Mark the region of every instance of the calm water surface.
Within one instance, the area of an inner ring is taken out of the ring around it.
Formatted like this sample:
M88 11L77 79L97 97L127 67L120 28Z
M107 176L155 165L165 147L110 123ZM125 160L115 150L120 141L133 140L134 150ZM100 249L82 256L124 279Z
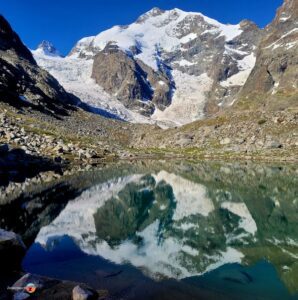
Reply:
M219 299L298 299L298 169L292 165L275 165L173 162L151 162L127 166L113 166L107 169L89 172L82 176L88 183L50 219L41 226L23 262L23 267L26 271L58 278L85 282L99 289L108 289L112 299ZM43 213L42 218L48 217Z

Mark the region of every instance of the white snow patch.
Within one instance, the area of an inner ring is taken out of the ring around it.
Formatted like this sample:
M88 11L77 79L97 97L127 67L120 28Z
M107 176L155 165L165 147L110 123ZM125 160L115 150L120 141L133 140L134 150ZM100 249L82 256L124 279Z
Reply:
M276 94L279 86L280 85L279 82L275 82L272 92L273 95Z
M247 55L248 53L244 51L239 50L229 47L231 46L225 45L225 50L224 54L228 55L232 53L236 53L240 55Z
M290 20L290 16L288 17L281 17L280 20L282 22L284 22L288 20L289 18Z
M177 226L179 228L184 231L186 231L190 229L196 228L200 227L198 225L190 223L181 223L179 227Z
M225 252L221 252L221 254L217 256L217 262L208 266L208 270L207 268L206 272L209 272L218 268L226 264L238 263L242 263L241 262L244 256L241 252L233 248L230 247L229 246Z
M193 215L199 214L206 217L214 210L214 206L212 200L207 197L207 192L206 188L202 185L187 180L181 177L174 174L169 173L165 171L161 171L155 176L156 182L163 181L171 185L175 198L177 205L173 218L173 220L181 220L186 217Z
M238 66L240 71L226 80L221 82L220 85L224 87L237 86L243 86L247 80L251 72L255 65L256 59L255 55L252 52L251 54L246 56L241 60L238 61Z
M189 42L197 38L197 34L195 33L191 33L185 36L180 39L180 42L184 44Z
M297 39L296 41L295 41L288 43L285 44L287 50L291 49L292 48L297 45L298 41Z
M180 66L191 66L197 64L184 59L183 59L178 62Z
M156 109L154 113L151 118L156 121L163 122L170 124L183 125L202 118L204 117L204 108L206 101L206 93L210 90L213 81L209 78L207 74L203 74L197 77L195 76L189 75L175 69L172 73L176 87L172 101L171 105L163 111Z
M257 227L256 223L250 213L245 203L224 202L223 202L221 205L221 208L229 210L229 211L235 215L239 216L241 218L239 226L244 229L247 233L253 234L254 236L257 231Z

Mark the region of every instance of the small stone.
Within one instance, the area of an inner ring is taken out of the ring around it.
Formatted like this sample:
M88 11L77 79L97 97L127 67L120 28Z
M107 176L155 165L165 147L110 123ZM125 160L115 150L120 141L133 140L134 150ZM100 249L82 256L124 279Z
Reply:
M225 138L221 140L220 143L222 145L227 145L231 143L231 139L229 138Z
M181 138L181 139L177 141L177 144L180 146L187 146L191 144L192 142L192 140L188 138Z
M277 141L271 141L266 144L266 148L273 149L278 149L283 147L283 145Z
M243 138L238 138L237 140L236 138L236 143L241 145L242 144L243 144L247 141Z
M82 287L78 285L79 286L74 287L72 294L72 299L75 300L89 300L96 299L97 297L97 293L91 290L86 288L82 288Z

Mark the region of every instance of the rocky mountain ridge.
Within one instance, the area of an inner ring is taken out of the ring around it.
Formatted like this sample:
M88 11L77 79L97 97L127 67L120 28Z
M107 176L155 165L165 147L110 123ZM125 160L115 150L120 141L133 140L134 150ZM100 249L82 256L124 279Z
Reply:
M212 149L220 155L225 152L229 156L228 152L243 152L247 158L251 158L253 153L264 153L269 149L280 149L272 151L281 156L284 148L290 150L290 156L296 157L298 142L297 136L298 116L298 91L297 87L298 81L297 63L298 53L297 35L298 25L298 7L297 1L285 0L272 23L264 29L259 45L256 50L256 63L246 82L236 98L234 105L226 108L212 117L186 125L182 127L150 135L144 134L138 146L145 149L153 145L157 148L180 150L185 149L194 155L199 155L208 152ZM270 160L276 154L271 153Z
M240 101L238 101L239 106L253 106L253 109L274 110L282 110L297 107L298 101L298 43L298 3L294 0L285 0L283 4L279 9L273 21L265 28L264 33L256 53L256 64L243 88L239 96Z
M0 80L0 93L1 101L9 103L17 107L25 106L51 114L54 116L68 114L68 110L74 110L75 101L63 88L53 76L38 66L31 53L22 42L18 36L11 27L4 17L0 15L0 64L2 72Z

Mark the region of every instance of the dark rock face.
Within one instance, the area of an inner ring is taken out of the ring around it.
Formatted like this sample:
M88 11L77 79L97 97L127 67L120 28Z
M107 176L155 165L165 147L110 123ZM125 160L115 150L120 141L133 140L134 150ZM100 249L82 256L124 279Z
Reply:
M3 51L10 51L14 52L21 58L23 58L27 60L33 64L36 64L34 59L31 53L27 48L22 42L18 35L14 32L10 25L1 14L0 17L0 50Z
M66 93L62 86L58 83L56 79L47 72L38 67L30 51L24 45L3 16L0 16L0 66L2 73L0 79L0 100L11 104L18 107L25 106L29 106L42 111L53 114L67 114L67 112L75 102L70 95Z
M160 110L164 110L171 102L171 83L167 76L160 71L156 72L151 68L143 63L142 61L135 59L122 51L110 42L103 51L99 52L95 57L93 67L92 76L98 84L102 86L108 93L116 95L118 99L122 101L127 108L134 109L138 109L143 115L151 115L154 111L154 103Z
M6 270L16 270L20 269L21 261L23 257L25 254L25 250L26 248L20 237L17 234L0 229L0 245L1 267L1 271Z
M265 101L264 106L270 109L283 109L292 106L297 106L298 94L297 86L298 78L298 30L297 26L298 18L298 2L294 0L285 0L283 5L277 12L276 16L272 23L268 25L265 29L263 37L257 51L257 58L256 65L246 83L241 94L241 98L242 102L246 102L256 100Z

